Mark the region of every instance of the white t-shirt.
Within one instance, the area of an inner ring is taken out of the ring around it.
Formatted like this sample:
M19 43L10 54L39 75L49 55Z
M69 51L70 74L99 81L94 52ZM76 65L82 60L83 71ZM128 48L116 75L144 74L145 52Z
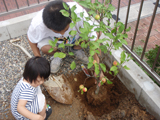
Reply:
M37 43L41 41L42 39L50 37L51 37L54 41L55 37L60 38L63 36L59 33L56 33L51 30L52 29L47 28L45 24L44 25L42 16L43 12L43 8L42 10L38 12L36 16L32 19L31 26L30 24L29 29L27 33L29 40L33 43ZM83 27L83 20L82 20L78 22L77 21L76 27L70 28L64 33L63 37L69 38L68 37L71 39L69 43L72 43L72 41L78 39L79 37L79 35L77 31L77 35L73 36L69 35L69 32L72 30L76 30L76 28ZM75 11L78 17L80 17L80 13L83 12L84 12L84 16L88 16L87 12L79 5L75 2L67 2L67 3L70 7L70 8L75 5L77 6L75 7L77 7ZM95 36L94 39L90 39L92 40L96 40L97 36L96 32L93 32L89 34L89 37ZM93 22L91 21L88 22L92 25L93 25Z

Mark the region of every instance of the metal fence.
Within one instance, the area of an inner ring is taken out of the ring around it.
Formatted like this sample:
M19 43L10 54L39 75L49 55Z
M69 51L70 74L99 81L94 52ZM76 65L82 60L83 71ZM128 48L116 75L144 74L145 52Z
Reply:
M156 13L158 5L159 5L159 0L157 0L155 6L152 17L149 27L145 42L143 49L142 55L140 56L139 56L136 54L135 53L133 50L134 46L135 46L135 42L138 29L138 27L140 19L141 14L144 1L145 0L141 0L140 8L139 9L139 13L137 17L137 21L134 34L133 41L130 49L128 46L124 45L123 46L123 47L127 52L131 54L134 59L147 71L149 75L151 75L156 82L160 85L160 77L154 70L155 66L158 61L158 58L160 54L160 46L158 52L154 61L153 66L152 68L147 65L143 60L145 53L146 49L149 39L152 27ZM128 18L130 9L131 1L132 0L129 0L128 5L126 18L125 25L125 29L127 28ZM120 4L121 0L118 0L118 4L117 13L116 22L118 22L119 12L120 8ZM112 4L112 0L110 0L111 5ZM104 0L103 1L104 3Z
M1 5L2 3L5 8L5 10L4 11L0 13L0 17L2 17L2 16L10 14L15 13L26 10L31 9L37 7L43 6L47 4L48 2L53 1L55 0L42 0L44 1L40 0L32 0L36 3L32 4L31 4L29 0L22 0L24 1L20 0L14 0L11 2L15 1L14 2L16 6L16 8L12 10L9 10L9 6L7 5L7 1L6 0L2 0L2 1ZM26 4L26 6L20 6L20 2L25 2Z
M139 13L137 17L137 23L135 29L133 40L131 48L127 47L129 46L123 45L123 47L127 52L131 54L134 59L148 72L148 75L149 73L160 86L160 77L154 70L155 66L158 61L157 62L160 52L160 47L159 49L153 64L153 66L151 69L143 60L145 53L146 49L149 39L152 27L156 13L157 8L159 4L159 0L157 0L155 6L152 17L149 27L145 42L142 54L141 56L138 56L133 50L135 43L137 32L138 27L142 10L143 5L144 1L145 0L141 0L140 8L139 9ZM41 2L39 0L35 0L38 2L35 4L30 5L29 0L26 0L27 4L27 6L20 8L17 0L15 0L16 6L17 8L13 10L8 10L8 8L6 4L6 2L7 1L3 0L3 3L5 7L6 11L1 13L0 12L0 16L1 16L13 13L20 11L26 10L29 9L36 7L45 5L46 4L50 1L54 1L53 0L49 0ZM128 7L126 15L125 26L126 29L127 27L127 26L129 14L131 4L131 0L129 0L128 3ZM119 13L120 9L120 6L121 0L118 0L118 3L116 22L118 22ZM112 4L112 0L110 0L111 5ZM104 2L104 0L101 0L101 2Z

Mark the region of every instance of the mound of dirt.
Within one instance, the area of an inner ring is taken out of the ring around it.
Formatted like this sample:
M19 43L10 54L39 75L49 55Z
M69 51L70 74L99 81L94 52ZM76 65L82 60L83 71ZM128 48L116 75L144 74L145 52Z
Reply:
M84 93L82 96L80 92L78 92L79 88L79 85L84 83L85 79L87 78L83 71L81 71L76 74L66 75L74 91L74 97L73 104L71 105L66 105L59 103L52 99L46 91L43 91L46 96L47 100L47 103L50 104L53 110L51 117L49 117L49 120L100 120L111 120L116 119L114 120L120 119L133 120L131 119L140 120L142 119L147 120L156 120L153 116L148 113L145 108L140 105L133 94L127 90L127 89L121 82L117 77L113 81L112 80L113 84L104 84L103 87L99 87L101 88L103 92L100 92L100 96L104 94L106 95L105 98L100 99L99 100L97 95L97 100L104 101L99 104L98 105L96 101L92 102L91 97L88 97L88 92L94 93L95 85L94 86L89 88L87 93ZM89 103L90 99L92 104L87 104ZM107 77L111 78L111 75ZM96 103L96 107L95 105L94 103Z
M105 104L107 104L109 108L110 104L110 98L107 94L107 90L106 86L101 86L99 89L99 93L97 94L95 94L95 91L97 87L95 84L94 86L90 88L87 92L87 96L88 104L95 105L93 106L98 106L103 104L105 101Z

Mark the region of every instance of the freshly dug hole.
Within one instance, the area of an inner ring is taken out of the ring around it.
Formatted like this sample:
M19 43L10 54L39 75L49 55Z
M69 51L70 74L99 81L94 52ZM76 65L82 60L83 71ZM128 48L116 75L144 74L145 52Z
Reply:
M113 84L104 84L103 86L106 90L107 88L107 98L102 104L97 106L90 104L88 104L87 93L82 94L82 96L80 92L78 92L79 88L79 85L84 83L86 76L83 71L81 71L74 75L66 75L74 91L74 97L72 105L66 105L59 103L55 101L49 96L47 92L45 92L46 99L48 104L50 104L53 109L53 112L49 119L50 120L84 120L89 118L92 120L92 116L93 117L97 120L147 120L156 120L153 116L148 113L145 108L140 105L133 94L126 89L126 88L117 77L113 80ZM104 74L110 79L113 79L111 78L113 77L108 74ZM110 98L109 102L106 100ZM77 79L76 81L73 79ZM92 114L87 114L90 113Z
M89 77L85 79L85 81L84 86L88 88L86 89L88 89L93 86L95 85L95 83L96 79L93 77Z

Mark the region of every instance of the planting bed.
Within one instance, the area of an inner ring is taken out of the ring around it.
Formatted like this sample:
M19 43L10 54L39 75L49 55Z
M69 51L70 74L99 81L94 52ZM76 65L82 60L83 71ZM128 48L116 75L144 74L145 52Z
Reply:
M58 73L53 75L59 75L62 73L65 75L74 91L74 95L73 104L69 105L62 104L54 100L48 93L45 88L42 87L44 95L46 96L46 100L48 104L52 107L53 111L50 117L49 116L49 120L107 120L115 120L119 119L132 120L156 120L153 116L148 113L145 108L140 105L133 94L127 90L127 89L121 82L117 77L113 80L112 79L113 84L104 84L100 89L98 96L94 95L92 95L96 98L102 97L97 101L103 102L101 103L93 100L93 98L87 93L91 92L93 94L95 89L94 79L92 78L87 79L85 84L88 88L88 92L83 94L82 96L80 92L78 92L79 88L79 85L84 83L85 78L88 78L80 68L81 62L72 57L67 57L64 59L64 63ZM70 63L72 59L76 60L77 66L75 70L71 71L69 67ZM8 119L9 120L15 120L9 110ZM109 74L105 73L105 77L106 76L111 80L113 77ZM90 102L87 101L89 100Z
M87 97L90 97L89 99L93 99L89 96L87 96L87 92L82 95L78 92L79 88L79 85L84 83L86 76L83 72L84 71L81 71L77 73L79 74L73 75L74 74L67 75L67 77L74 91L75 99L74 97L73 104L71 105L64 105L53 100L46 91L43 91L47 98L48 103L50 104L53 109L53 112L49 120L85 120L83 119L92 120L105 120L116 119L139 120L143 119L146 120L155 120L155 118L147 112L145 108L140 105L133 94L127 90L125 86L122 84L118 78L113 79L113 84L104 84L102 88L102 92L100 89L99 95L104 94L106 94L107 98L102 98L104 102L95 106L95 105L88 104L88 100ZM109 78L111 78L111 76L106 74ZM93 89L95 88L91 87L89 87ZM92 80L88 81L91 82L91 81ZM93 84L92 85L95 87Z
M122 84L118 78L115 78L112 82L114 83L109 85L108 84L104 84L102 91L100 91L100 95L106 94L106 98L104 98L104 102L103 103L96 106L89 104L88 103L87 96L87 92L82 95L78 92L80 84L84 83L86 76L81 69L80 64L81 66L81 62L76 59L77 58L67 56L67 57L63 59L63 63L64 63L61 67L61 68L57 74L53 74L56 76L62 74L66 76L74 91L74 96L73 103L70 105L66 105L56 102L54 99L53 100L45 89L43 89L43 93L45 94L47 103L52 107L53 111L50 117L49 116L49 120L86 120L84 119L91 120L117 120L119 119L124 120L122 119L129 120L155 120L155 118L147 112L145 108L140 105L133 94L127 90L127 88ZM22 62L24 63L28 59L24 53L18 48L14 46L10 47L12 52L13 51L12 55L16 49L19 52L15 52L18 54L14 61L18 60L23 57L25 57L24 58ZM23 40L21 41L26 49L28 50L30 54L32 54L31 49L30 49L25 35ZM70 68L70 64L74 59L76 63L76 69L72 71ZM94 85L94 80L91 78L85 85L90 87ZM14 120L14 119L9 109L9 113L7 118L4 119L10 120ZM49 56L42 54L42 56L47 58L49 61ZM112 76L105 74L107 76L112 80ZM24 64L20 64L20 65L23 70ZM21 78L21 74L17 77ZM17 82L19 81L15 81L15 85ZM89 81L90 83L91 81L91 86L90 85ZM8 53L8 51L5 52ZM88 91L90 91L89 88ZM10 106L7 107L10 108ZM17 80L19 79L14 79Z

